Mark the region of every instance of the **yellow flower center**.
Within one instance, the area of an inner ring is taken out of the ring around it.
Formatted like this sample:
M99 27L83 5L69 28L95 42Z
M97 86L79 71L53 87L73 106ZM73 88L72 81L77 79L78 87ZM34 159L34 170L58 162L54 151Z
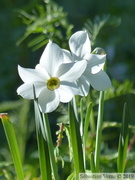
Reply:
M51 77L47 82L47 88L52 91L58 88L59 88L60 84L60 80L56 77Z

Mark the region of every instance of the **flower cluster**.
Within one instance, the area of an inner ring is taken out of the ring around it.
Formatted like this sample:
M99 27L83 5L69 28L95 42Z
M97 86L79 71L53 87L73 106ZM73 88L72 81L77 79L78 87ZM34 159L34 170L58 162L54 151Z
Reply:
M54 111L58 106L60 102L65 103L70 102L74 95L78 95L85 96L89 93L90 84L94 88L100 91L103 91L107 89L111 86L111 82L107 74L103 71L103 67L106 59L106 55L92 54L91 51L91 47L89 38L87 32L83 31L79 31L72 35L69 41L70 52L64 49L62 49L56 44L50 41L47 45L40 59L39 64L36 65L35 69L22 68L21 66L18 66L18 71L20 76L24 83L17 89L17 93L26 99L34 99L33 85L35 89L35 94L41 111L46 113Z

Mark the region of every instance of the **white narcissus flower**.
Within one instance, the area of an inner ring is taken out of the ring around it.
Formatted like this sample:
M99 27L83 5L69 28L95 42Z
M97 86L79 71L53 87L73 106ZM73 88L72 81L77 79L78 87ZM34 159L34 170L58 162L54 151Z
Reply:
M33 69L23 68L19 66L18 67L18 71L20 76L24 83L24 84L20 86L17 90L17 93L26 99L34 99L33 86L33 84L35 88L36 98L38 98L38 101L41 111L46 113L54 111L58 106L60 102L64 103L68 102L72 99L74 95L78 94L78 90L79 92L77 85L73 82L76 80L81 76L84 71L86 67L86 63L84 60L76 62L64 63L63 64L64 58L63 52L59 46L54 43L50 42L49 42L46 47L41 57L39 64Z
M106 55L104 54L105 55L92 54L91 51L91 46L90 41L88 35L86 31L79 31L75 33L74 33L69 40L69 46L71 51L71 55L69 51L65 50L63 50L65 58L69 63L72 59L72 61L76 61L78 62L83 59L87 61L87 66L84 72L81 77L77 80L78 87L80 88L80 95L85 96L87 95L89 91L90 85L97 90L102 91L106 90L107 89L111 86L111 82L107 74L103 71L103 67L106 59ZM72 54L72 58L71 56Z

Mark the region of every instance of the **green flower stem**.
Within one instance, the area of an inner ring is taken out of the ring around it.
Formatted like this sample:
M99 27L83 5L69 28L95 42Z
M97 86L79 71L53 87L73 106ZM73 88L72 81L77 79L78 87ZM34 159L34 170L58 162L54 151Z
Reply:
M81 136L83 136L84 130L84 118L83 105L83 99L81 99L80 102L80 116L81 120L80 127Z
M95 153L95 166L96 172L97 172L101 171L99 169L100 153L101 146L102 130L102 126L103 116L104 100L104 92L102 91L100 92L99 101L98 115L97 124L96 138Z
M93 110L92 108L90 115L90 125L91 133L94 134L96 130L95 122Z
M4 127L5 132L9 146L13 160L17 175L18 179L19 180L24 180L24 176L23 171L21 160L19 149L17 142L17 141L14 129L13 128L12 123L10 121L9 117L7 113L3 113L1 114L0 115L1 120L2 118L2 123Z
M59 179L58 175L58 171L56 163L54 154L54 150L52 138L51 133L49 122L47 114L42 114L43 116L44 124L46 135L46 139L48 144L48 148L50 157L50 161L53 173L53 176L54 180L58 180Z
M94 160L94 156L93 152L91 152L90 157L90 161L91 171L92 173L96 173L95 164Z
M88 128L90 123L90 118L92 107L92 103L90 102L87 109L86 114L84 125L83 140L83 150L84 162L85 168L86 166L86 141L88 132Z
M95 134L96 129L94 116L93 109L92 107L91 111L89 119L90 119L90 130L92 134ZM86 100L87 100L87 103L85 104L90 104L88 103L92 102L90 95L90 93L89 93Z
M76 107L76 106L72 100L70 103L69 101L69 116L70 128L69 126L70 130L70 134L71 142L73 153L74 167L76 176L76 180L80 179L79 178L79 173L83 173L84 171L83 153L82 148L82 143L80 133L80 128L79 123L76 117L76 110L73 109Z

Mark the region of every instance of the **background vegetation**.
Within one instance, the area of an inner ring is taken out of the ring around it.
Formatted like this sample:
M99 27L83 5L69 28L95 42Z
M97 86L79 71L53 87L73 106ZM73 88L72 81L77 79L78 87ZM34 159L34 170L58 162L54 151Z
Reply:
M24 0L6 0L8 1L1 0L0 13L0 22L1 26L0 31L0 41L1 39L0 47L1 51L0 56L0 112L8 112L14 124L16 132L18 134L18 140L20 147L22 158L26 165L24 170L33 173L33 177L39 175L32 165L33 162L37 164L37 170L38 168L37 152L35 129L33 113L33 104L17 96L16 89L22 83L17 72L17 65L19 64L24 67L30 67L34 69L49 38L64 48L68 48L68 40L71 34L79 30L86 29L88 30L92 43L92 49L98 46L104 48L107 53L107 71L113 83L113 87L106 92L106 97L104 119L104 132L101 162L103 171L110 171L115 172L116 166L116 155L118 143L119 129L122 117L123 106L126 101L129 108L129 120L132 127L130 133L130 141L135 133L135 92L134 87L135 73L134 69L135 65L135 40L134 36L135 32L135 27L134 23L135 15L135 4L134 0L116 0L112 1L100 0L96 1L92 0L56 0L52 2L39 0L28 1ZM0 168L5 169L8 165L8 171L12 170L12 166L11 159L2 125L0 124ZM50 115L50 119L52 131L58 130L56 123L65 117L65 108L67 107L61 105L56 112ZM135 172L135 152L134 154L135 144L133 144L128 157L127 168L127 172ZM97 104L98 93L92 89L91 96L95 104L94 109L95 113L97 109L96 102ZM72 168L69 170L68 158L62 176L64 179ZM93 136L90 133L89 144L94 146ZM56 140L56 135L54 132L54 144ZM67 149L66 145L62 149ZM66 138L63 142L66 144ZM0 171L1 175L4 171ZM96 113L93 116L96 117Z

